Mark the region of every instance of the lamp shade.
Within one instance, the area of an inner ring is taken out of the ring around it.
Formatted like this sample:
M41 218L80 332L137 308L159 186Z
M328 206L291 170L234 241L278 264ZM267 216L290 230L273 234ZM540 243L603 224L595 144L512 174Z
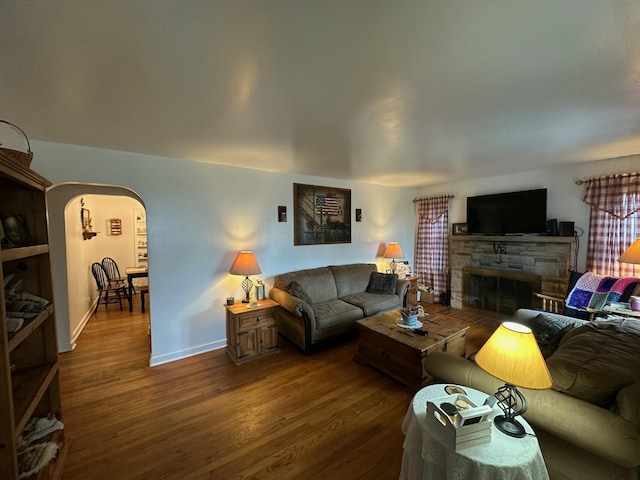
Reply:
M619 262L634 264L640 264L640 237L627 248L619 258L618 261Z
M513 322L503 322L487 341L476 355L475 360L478 366L491 375L511 385L532 389L549 389L552 385L552 380L545 362L531 329L523 325Z
M393 259L400 258L404 258L404 255L400 246L397 242L390 242L384 254L384 258L389 258Z
M238 253L238 254L229 272L234 275L241 275L246 276L260 274L261 270L254 255L252 251L242 251Z

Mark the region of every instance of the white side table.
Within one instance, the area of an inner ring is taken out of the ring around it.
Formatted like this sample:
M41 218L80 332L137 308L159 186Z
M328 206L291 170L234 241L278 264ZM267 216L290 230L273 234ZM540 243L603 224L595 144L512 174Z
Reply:
M457 452L442 443L438 436L431 435L426 422L426 401L446 396L445 384L434 384L423 388L416 393L409 408L402 425L402 430L405 435L400 480L435 480L446 479L450 480L471 479L548 480L549 476L539 446L538 441L531 427L521 416L518 420L524 427L529 435L523 438L511 438L492 426L492 442L467 448ZM484 393L466 386L461 386L466 392L468 397L478 405L482 405L488 395ZM495 407L492 417L502 413L499 408Z

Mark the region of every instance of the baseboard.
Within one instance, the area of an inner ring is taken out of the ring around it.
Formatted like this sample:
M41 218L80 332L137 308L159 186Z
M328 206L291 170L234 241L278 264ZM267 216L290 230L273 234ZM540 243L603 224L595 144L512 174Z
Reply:
M95 310L96 305L98 301L97 297L90 305L88 311L84 315L80 323L71 334L70 342L69 344L70 350L60 350L63 351L69 351L75 349L76 341L80 335L93 314Z
M223 348L227 345L226 339L224 339L185 350L178 351L166 354L155 356L152 354L150 360L150 366L156 366L186 358L208 352Z

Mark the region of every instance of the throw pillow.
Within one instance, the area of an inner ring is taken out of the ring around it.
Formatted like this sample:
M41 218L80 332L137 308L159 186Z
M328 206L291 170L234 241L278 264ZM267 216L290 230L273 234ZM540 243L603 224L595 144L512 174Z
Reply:
M292 281L289 286L289 293L294 296L304 301L310 305L312 304L311 298L303 287L296 281Z
M532 331L544 358L549 357L557 348L561 340L566 333L574 327L571 325L565 325L561 320L553 318L544 314L539 314L530 324Z
M382 294L396 294L397 275L393 274L386 274L378 272L371 272L369 283L366 290L367 293Z

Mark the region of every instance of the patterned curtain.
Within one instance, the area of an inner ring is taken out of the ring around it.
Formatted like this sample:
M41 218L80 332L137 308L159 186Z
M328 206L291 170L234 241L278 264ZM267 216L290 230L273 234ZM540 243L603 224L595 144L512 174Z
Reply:
M444 195L432 197L417 199L419 221L417 231L416 246L415 275L419 277L419 283L433 287L435 299L443 292L447 292L449 269L448 220L449 201L452 197Z
M587 256L587 270L595 273L619 277L640 276L640 266L617 262L618 257L640 236L640 173L630 173L596 178L578 182L586 184L583 201L591 206Z

